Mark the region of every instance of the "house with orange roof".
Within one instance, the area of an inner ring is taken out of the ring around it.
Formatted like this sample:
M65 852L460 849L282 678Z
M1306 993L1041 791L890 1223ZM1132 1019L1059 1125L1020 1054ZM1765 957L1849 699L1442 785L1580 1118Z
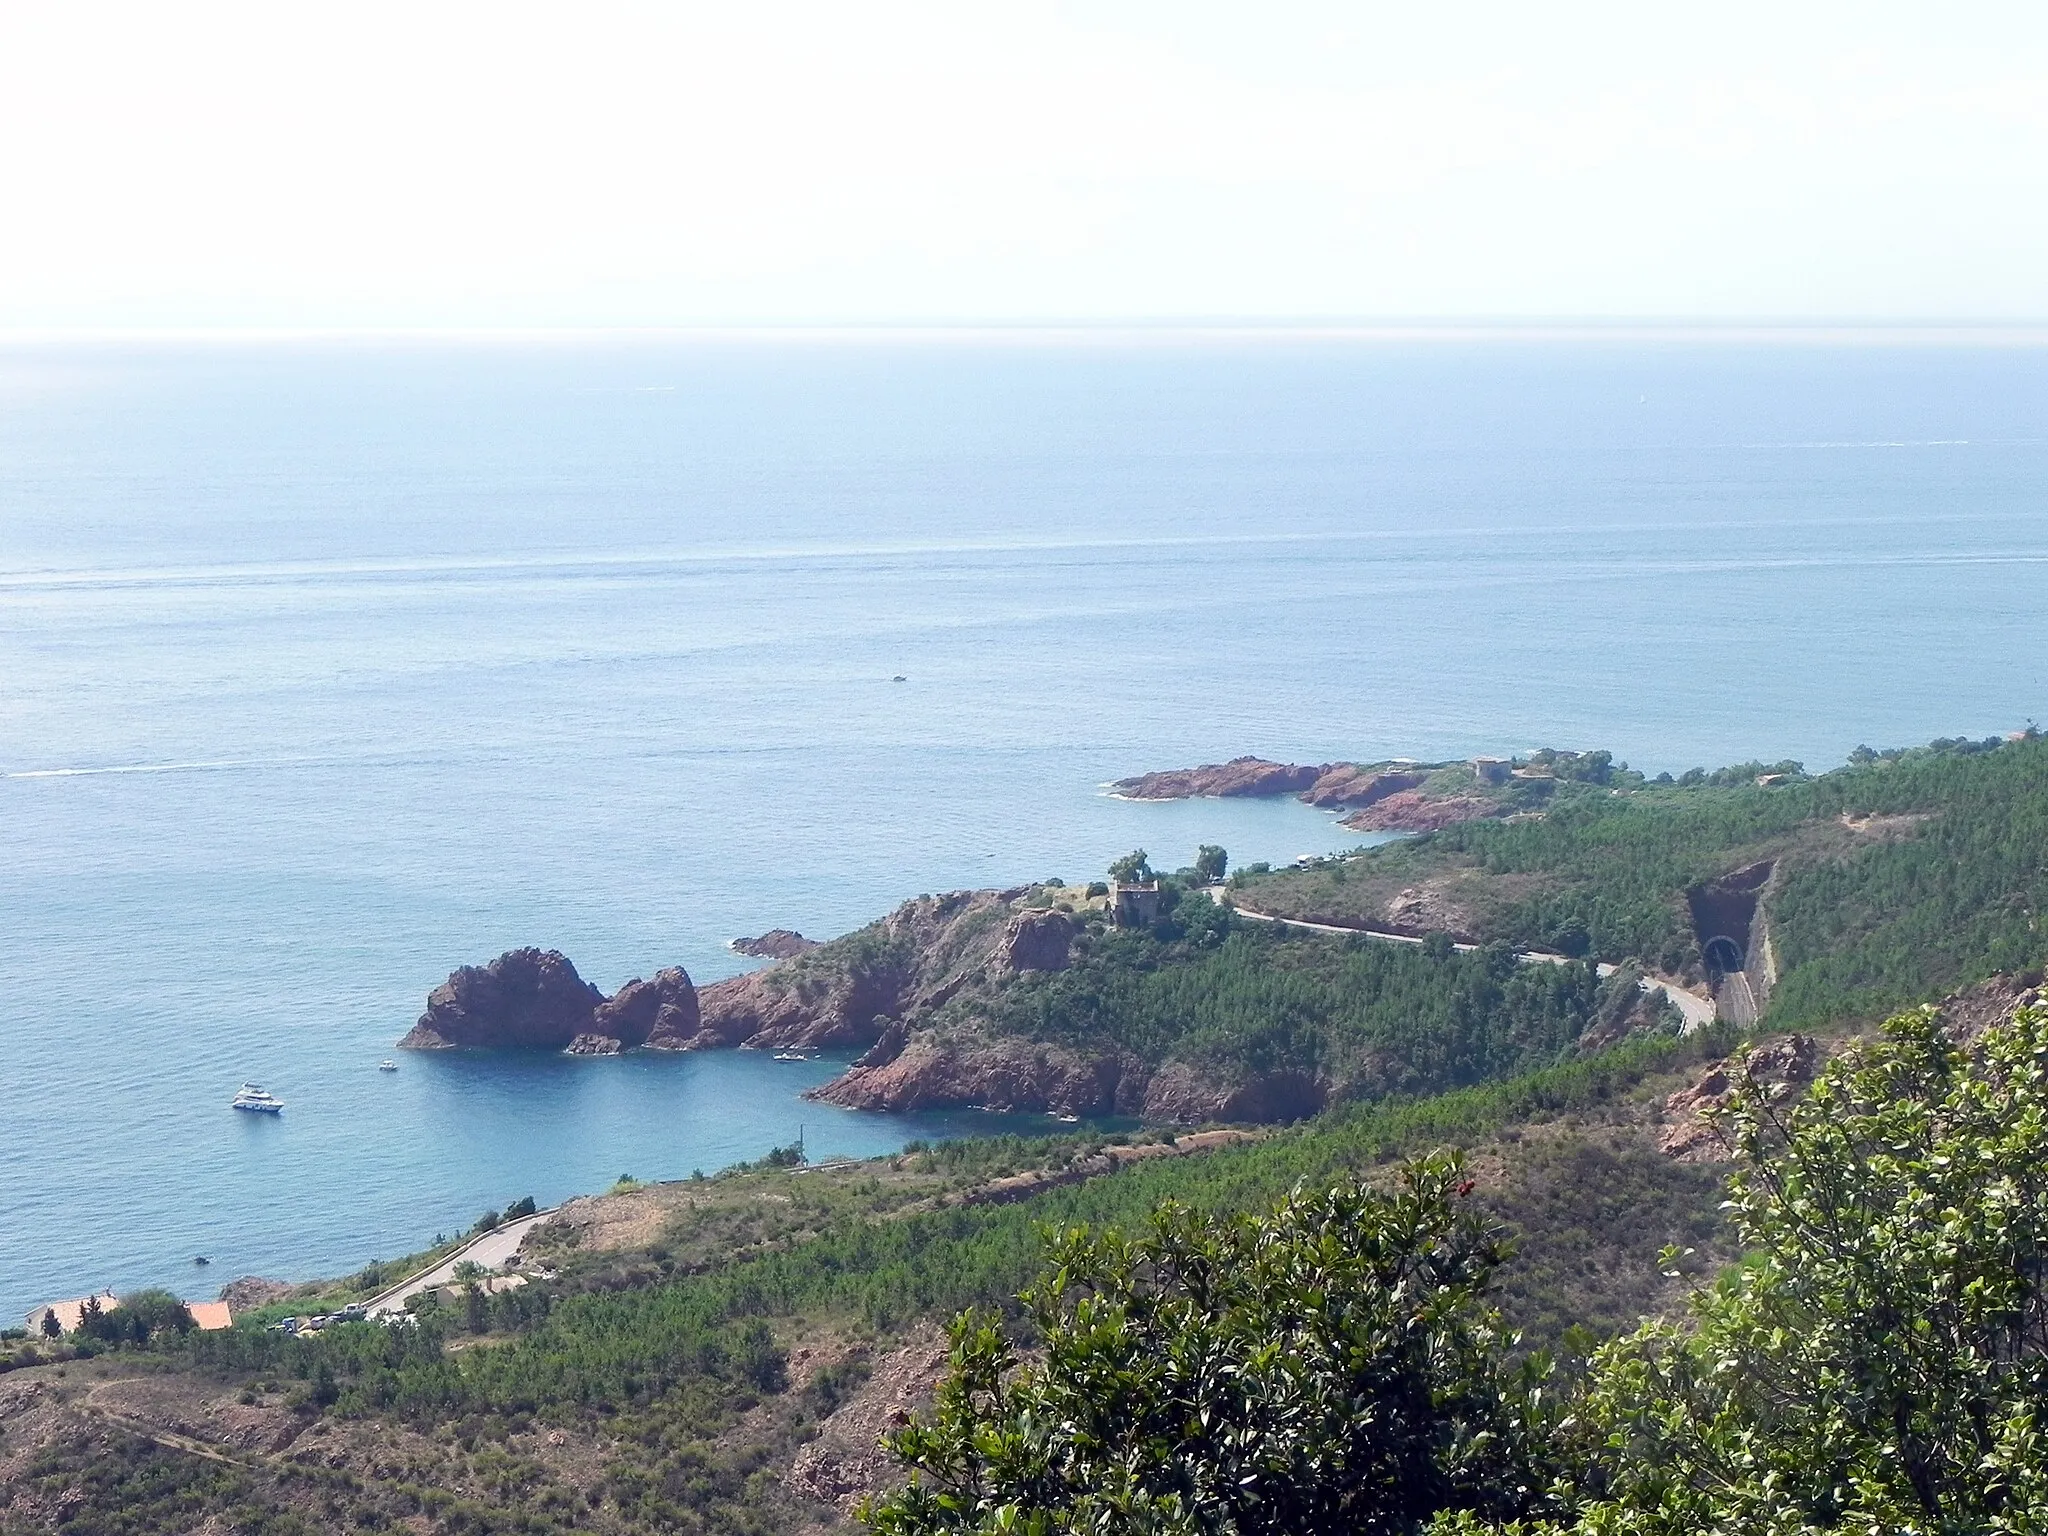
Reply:
M119 1299L109 1290L90 1297L84 1297L47 1303L32 1309L27 1315L25 1327L32 1338L47 1335L46 1318L54 1316L58 1331L62 1333L76 1332L80 1325L84 1308L88 1300L96 1302L100 1311L105 1312L119 1308Z
M120 1308L120 1300L110 1289L94 1296L47 1303L32 1309L25 1317L25 1327L31 1338L46 1337L50 1334L45 1319L54 1318L58 1334L69 1334L79 1329L87 1300L96 1302L102 1314ZM198 1330L209 1331L227 1329L233 1325L230 1305L224 1301L199 1301L184 1303Z

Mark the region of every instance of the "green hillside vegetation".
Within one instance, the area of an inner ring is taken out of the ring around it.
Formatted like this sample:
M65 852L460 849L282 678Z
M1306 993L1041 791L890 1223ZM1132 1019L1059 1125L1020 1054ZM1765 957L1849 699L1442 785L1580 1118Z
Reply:
M1894 1022L1871 1057L1837 1063L1807 1102L1754 1090L1736 1126L1748 1160L1727 1208L1726 1167L1676 1162L1659 1149L1665 1096L1744 1042L1723 1026L1681 1035L1641 1003L1630 969L1602 983L1589 963L1518 965L1514 946L1552 944L1680 972L1695 965L1685 889L1766 857L1780 862L1767 913L1783 972L1768 1021L1841 1028L1981 976L2040 965L2048 881L2048 743L2033 739L1865 754L1841 772L1758 787L1749 768L1655 785L1585 754L1536 819L1468 824L1316 869L1240 879L1253 908L1355 917L1427 885L1490 942L1476 952L1281 932L1186 897L1150 932L1091 932L1066 971L1015 976L947 1005L957 1025L1240 1071L1307 1071L1339 1086L1335 1105L1303 1123L1090 1176L1103 1133L958 1142L828 1172L773 1158L740 1171L617 1195L647 1219L610 1247L557 1231L534 1284L423 1307L412 1326L336 1325L313 1337L161 1328L66 1342L63 1365L37 1364L37 1340L0 1342L0 1534L375 1530L778 1534L836 1523L785 1477L799 1450L909 1338L964 1310L954 1388L900 1449L928 1489L875 1509L884 1532L1373 1530L1453 1533L2048 1530L2043 1374L2048 1011L2024 1013L1969 1059L1919 1015ZM990 1181L1030 1172L1040 1182L979 1204ZM389 1278L380 1265L318 1295L352 1294Z
M1448 940L1417 947L1326 937L1237 920L1203 895L1182 899L1156 931L1105 931L1081 948L1067 971L1019 976L994 993L959 1000L940 1020L971 1020L981 1028L1088 1049L1119 1048L1150 1062L1186 1060L1222 1076L1298 1071L1338 1085L1349 1096L1426 1093L1498 1077L1555 1061L1601 1020L1618 1035L1640 1011L1643 1023L1657 1022L1656 1010L1642 1001L1632 976L1601 982L1590 965L1523 966L1507 948L1455 954Z
M1540 818L1471 822L1306 869L1237 877L1244 903L1265 913L1368 926L1385 921L1386 906L1406 890L1433 893L1471 937L1620 961L1636 958L1667 974L1698 977L1702 965L1685 898L1688 888L1766 859L1782 861L1767 909L1782 972L1768 1020L1790 1028L1849 1016L1870 1019L1991 975L2041 964L2048 950L2048 739L2032 734L2012 742L1944 741L1925 748L1879 753L1863 748L1839 771L1760 787L1742 770L1664 784L1650 782L1558 792Z
M1869 1021L1979 979L2048 961L2048 740L2032 736L1858 753L1839 771L1809 777L1795 764L1752 764L1649 781L1599 753L1536 753L1504 784L1479 785L1469 765L1441 766L1428 781L1455 798L1477 790L1519 810L1290 870L1244 870L1231 877L1229 901L1256 913L1480 944L1481 955L1340 939L1236 918L1191 887L1195 870L1162 880L1160 918L1137 932L1110 925L1102 897L1053 882L1005 897L980 892L927 900L765 973L767 984L828 1011L843 999L877 999L852 1013L898 1011L910 1035L970 1054L992 1037L1025 1038L1097 1058L1114 1052L1152 1068L1182 1065L1212 1103L1243 1084L1274 1089L1256 1101L1277 1115L1322 1101L1439 1090L1527 1069L1660 1021L1619 979L1602 988L1586 966L1515 967L1510 956L1529 948L1654 972L1698 987L1707 977L1687 893L1742 869L1771 869L1761 913L1779 975L1765 1023L1811 1029L1845 1017ZM1030 910L1067 913L1076 927L1066 969L1017 969L999 959L1005 932Z
M1583 1061L1454 1094L1362 1107L1253 1144L1186 1159L1163 1160L1008 1206L952 1208L877 1221L858 1203L807 1240L698 1274L628 1290L559 1296L537 1287L492 1297L480 1330L517 1336L502 1348L451 1353L442 1346L461 1320L432 1318L419 1330L343 1327L309 1340L247 1330L193 1337L184 1345L194 1362L225 1369L285 1374L311 1383L337 1412L459 1413L610 1412L647 1404L693 1380L772 1387L785 1367L762 1320L809 1314L850 1320L875 1333L969 1306L1010 1307L1041 1261L1043 1223L1110 1225L1138 1221L1163 1199L1186 1199L1213 1209L1254 1210L1304 1178L1313 1183L1380 1165L1417 1146L1477 1140L1527 1117L1600 1107L1652 1074L1701 1057L1726 1040L1700 1035L1683 1040L1647 1037Z
M877 1536L1052 1533L1476 1533L2026 1532L2048 1522L2048 1334L2048 1209L2038 1185L2048 1151L2048 1008L2036 1005L1988 1031L1971 1057L1951 1043L1930 1011L1893 1019L1876 1048L1835 1063L1799 1102L1749 1084L1732 1119L1745 1158L1730 1199L1746 1262L1693 1294L1687 1326L1657 1321L1603 1349L1580 1381L1557 1381L1538 1360L1515 1365L1487 1292L1504 1255L1488 1224L1464 1207L1473 1186L1456 1160L1422 1159L1392 1192L1352 1184L1288 1197L1260 1219L1201 1217L1167 1206L1140 1236L1067 1231L1030 1305L1045 1347L1024 1363L990 1322L964 1317L931 1423L901 1430L891 1443L916 1476L865 1514Z
M251 1329L177 1337L115 1351L262 1402L279 1402L359 1438L365 1463L403 1469L383 1477L290 1461L277 1473L234 1473L140 1440L123 1442L126 1472L114 1476L107 1456L67 1443L39 1456L41 1486L103 1489L107 1523L71 1523L66 1530L187 1530L202 1511L239 1511L240 1529L290 1531L429 1515L444 1530L786 1531L801 1517L773 1474L861 1377L867 1360L905 1329L966 1307L988 1307L1029 1331L1017 1294L1042 1270L1048 1228L1140 1226L1167 1199L1216 1213L1259 1211L1299 1183L1318 1188L1355 1175L1387 1179L1402 1156L1442 1145L1495 1146L1504 1170L1475 1197L1531 1248L1512 1315L1631 1325L1643 1306L1672 1301L1653 1254L1663 1241L1699 1244L1717 1230L1717 1180L1701 1175L1656 1211L1625 1208L1606 1190L1568 1188L1552 1176L1562 1161L1674 1172L1626 1130L1677 1072L1727 1047L1723 1036L1653 1037L1509 1080L1435 1097L1361 1105L1236 1148L1147 1163L1015 1204L906 1211L902 1196L1083 1156L1101 1137L958 1143L834 1175L765 1168L713 1181L703 1215L709 1242L684 1219L651 1249L624 1256L562 1256L562 1280L425 1313L417 1327L338 1326L310 1339ZM523 1447L548 1424L607 1445L595 1506ZM849 1343L845 1363L793 1386L792 1345L821 1337ZM749 1244L715 1258L747 1203L770 1213ZM1583 1298L1612 1288L1619 1304L1589 1313ZM295 1524L309 1503L329 1514L309 1527Z

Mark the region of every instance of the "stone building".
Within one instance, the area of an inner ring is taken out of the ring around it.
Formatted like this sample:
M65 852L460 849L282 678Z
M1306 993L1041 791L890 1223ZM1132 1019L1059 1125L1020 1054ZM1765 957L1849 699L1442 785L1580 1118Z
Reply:
M1147 928L1157 921L1160 913L1160 888L1158 882L1129 883L1114 881L1110 884L1109 907L1112 923L1121 928Z

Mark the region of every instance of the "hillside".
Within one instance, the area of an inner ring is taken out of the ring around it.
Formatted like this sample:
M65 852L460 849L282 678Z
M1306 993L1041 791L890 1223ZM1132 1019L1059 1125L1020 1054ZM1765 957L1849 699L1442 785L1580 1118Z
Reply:
M1157 922L1118 929L1087 887L1047 885L921 897L872 926L751 974L701 989L702 1026L694 1044L857 1049L859 1062L818 1096L849 1107L895 1110L958 1106L1177 1122L1288 1120L1330 1104L1396 1092L1427 1092L1523 1069L1664 1021L1630 986L1645 971L1717 995L1727 1017L1791 1028L1883 1013L2048 957L2048 742L2034 738L1873 753L1825 776L1754 764L1656 782L1612 765L1605 754L1542 754L1487 791L1540 807L1463 823L1304 868L1235 873L1225 901L1255 914L1484 946L1476 955L1247 923L1167 878ZM1220 791L1269 793L1274 782L1365 794L1337 765L1271 775L1238 762ZM1516 967L1514 951L1539 950L1620 966L1626 974L1603 985L1585 966ZM1219 786L1171 774L1153 782L1158 794Z
M918 898L880 923L764 970L700 990L703 1037L739 1045L866 1048L856 1066L815 1096L850 1107L896 1110L960 1105L1189 1124L1294 1119L1341 1100L1437 1090L1556 1060L1590 1034L1606 1040L1662 1021L1628 976L1603 982L1585 965L1519 967L1510 953L1390 946L1242 922L1201 894L1180 898L1149 928L1117 929L1085 889L1041 887Z
M1558 795L1540 819L1477 821L1318 868L1238 877L1231 895L1254 909L1377 925L1394 919L1385 892L1427 891L1438 927L1419 945L1285 930L1185 894L1147 928L1114 929L1085 888L1056 885L922 898L868 929L701 993L701 1043L866 1043L865 1063L828 1091L935 1082L1025 1105L1291 1124L1177 1137L1162 1130L960 1142L818 1170L791 1160L575 1201L528 1238L516 1289L454 1291L399 1328L343 1323L297 1339L253 1326L111 1346L0 1340L0 1533L368 1530L762 1533L843 1528L854 1501L892 1475L875 1442L941 1373L938 1324L964 1306L994 1307L1029 1339L1017 1294L1041 1268L1045 1233L1081 1223L1132 1230L1168 1199L1209 1212L1263 1211L1291 1189L1390 1178L1398 1160L1448 1146L1465 1150L1475 1200L1514 1249L1487 1293L1536 1347L1579 1361L1597 1339L1678 1308L1689 1287L1738 1257L1723 1211L1726 1142L1706 1121L1749 1065L1788 1103L1842 1039L1881 1008L2002 972L2026 973L1953 1000L1953 1026L1972 1036L2038 986L2048 821L2048 744L2034 740L1876 755L1816 779L1600 787ZM1518 964L1513 947L1541 941L1721 980L1755 971L1770 985L1762 1038L1724 1024L1681 1035L1645 1003L1627 969L1603 981L1588 962ZM303 1312L391 1278L380 1272L275 1305ZM1703 943L1751 928L1726 966ZM1453 929L1486 945L1454 950Z
M1641 782L1561 798L1539 817L1473 822L1302 869L1240 875L1233 882L1235 899L1257 911L1320 922L1556 950L1617 962L1633 958L1662 973L1702 983L1747 970L1773 1024L1794 1027L1846 1016L1872 1018L1994 974L2041 963L2048 943L2048 740L2032 735L2009 742L1949 742L1886 754L1860 749L1851 765L1816 778L1785 772L1767 785L1740 769L1669 784ZM1707 954L1706 940L1731 936L1738 953Z
M1166 1197L1217 1209L1253 1209L1299 1181L1388 1167L1401 1154L1451 1142L1472 1147L1486 1203L1517 1235L1524 1255L1502 1295L1537 1340L1557 1340L1574 1324L1606 1332L1676 1299L1655 1258L1665 1240L1714 1253L1719 1170L1664 1155L1665 1098L1696 1076L1715 1044L1700 1036L1633 1043L1569 1066L1441 1097L1333 1112L1301 1128L1173 1156L1106 1156L1102 1137L959 1144L825 1172L764 1168L580 1202L535 1251L559 1269L555 1280L428 1315L416 1330L348 1324L307 1340L242 1330L0 1374L0 1530L139 1531L187 1531L211 1515L250 1531L372 1527L425 1515L434 1530L785 1531L834 1526L880 1468L872 1437L938 1373L932 1324L965 1304L1007 1306L1036 1269L1045 1224L1133 1222Z

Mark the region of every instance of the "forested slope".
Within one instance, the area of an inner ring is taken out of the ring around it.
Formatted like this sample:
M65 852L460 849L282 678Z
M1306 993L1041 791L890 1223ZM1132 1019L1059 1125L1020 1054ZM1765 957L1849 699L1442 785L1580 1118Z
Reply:
M0 1420L1 1530L39 1530L53 1490L77 1484L94 1456L110 1470L65 1530L185 1531L210 1512L233 1515L240 1529L286 1531L370 1525L424 1512L442 1530L787 1531L832 1515L788 1491L783 1474L797 1448L899 1338L968 1305L1017 1312L1016 1295L1042 1266L1046 1230L1078 1223L1136 1225L1163 1199L1220 1211L1257 1210L1295 1185L1386 1169L1401 1155L1451 1143L1488 1149L1484 1198L1530 1252L1507 1296L1516 1315L1551 1340L1576 1323L1608 1332L1675 1298L1654 1257L1665 1240L1710 1249L1717 1229L1718 1176L1663 1159L1651 1138L1662 1087L1726 1042L1658 1036L1511 1080L1433 1097L1358 1106L1235 1148L1150 1161L1016 1203L902 1211L888 1194L886 1165L827 1174L767 1169L735 1176L770 1211L810 1205L817 1226L776 1246L682 1271L674 1256L697 1248L680 1228L638 1256L561 1254L561 1280L429 1316L415 1329L347 1325L306 1340L255 1331L167 1338L70 1366L79 1387L144 1366L147 1392L181 1395L184 1408L155 1418L204 1444L235 1414L261 1415L293 1436L283 1454L242 1454L227 1469L44 1400L52 1434ZM906 1161L978 1177L1081 1157L1101 1139L962 1144L912 1154ZM47 1376L49 1368L0 1376L0 1404L24 1376ZM831 1199L807 1195L810 1180L834 1180Z
M1667 974L1698 977L1703 965L1685 897L1689 889L1765 860L1776 863L1766 913L1781 971L1771 1021L1806 1025L1848 1015L1870 1018L1993 974L2040 964L2048 950L2048 739L2031 736L2006 742L1948 742L1896 753L1868 753L1836 772L1771 784L1649 784L1560 795L1540 818L1466 824L1312 868L1245 877L1238 883L1243 902L1262 911L1334 922L1456 932L1463 937L1589 954L1610 962L1636 958Z

